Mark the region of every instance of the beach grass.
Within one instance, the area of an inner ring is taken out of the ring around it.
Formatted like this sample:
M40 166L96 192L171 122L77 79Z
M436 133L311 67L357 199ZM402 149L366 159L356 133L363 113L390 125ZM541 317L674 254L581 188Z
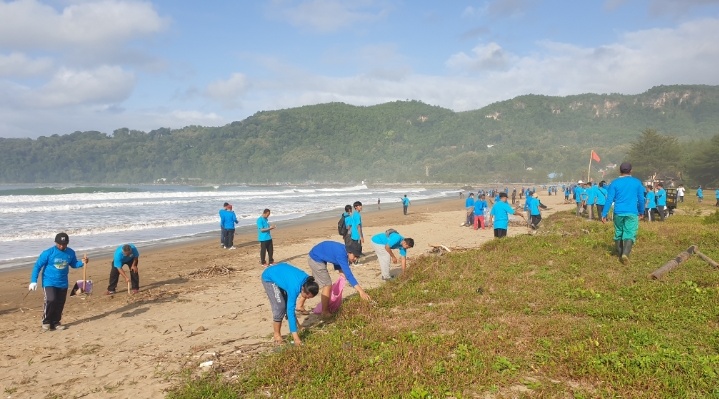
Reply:
M370 292L377 305L350 298L332 322L303 331L304 347L286 349L261 356L230 380L228 370L185 376L181 385L168 393L168 398L348 398L493 398L516 397L549 398L682 398L719 397L719 272L695 256L659 280L651 280L648 275L694 243L708 256L719 261L719 213L708 205L686 205L683 212L662 222L642 223L629 266L621 264L613 253L613 226L577 218L570 212L560 212L547 219L538 234L490 241L478 249L419 257L405 275Z

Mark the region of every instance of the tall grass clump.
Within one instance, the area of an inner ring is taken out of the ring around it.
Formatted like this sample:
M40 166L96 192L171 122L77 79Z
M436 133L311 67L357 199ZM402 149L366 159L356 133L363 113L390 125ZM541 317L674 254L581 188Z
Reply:
M213 375L189 380L169 394L169 398L225 398L229 389L236 397L333 398L440 398L509 397L640 398L719 397L719 273L698 258L692 258L657 282L648 278L648 274L694 243L708 256L719 260L719 232L714 224L702 224L702 217L675 215L662 222L642 222L629 266L622 265L613 254L613 226L576 218L571 211L550 216L539 233L492 241L475 250L424 256L412 262L407 274L371 292L378 305L350 299L332 323L305 332L305 345L260 357L255 367L232 382L219 382ZM199 387L212 386L217 394L208 394Z

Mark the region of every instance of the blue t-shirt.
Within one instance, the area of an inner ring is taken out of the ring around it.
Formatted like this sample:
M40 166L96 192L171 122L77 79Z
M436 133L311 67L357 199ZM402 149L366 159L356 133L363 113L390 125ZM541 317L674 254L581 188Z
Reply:
M482 216L484 215L484 211L487 207L488 205L486 201L480 199L474 202L474 215L478 216Z
M587 204L589 205L593 205L596 203L597 189L597 185L593 185L587 189Z
M530 197L531 201L528 201L528 209L530 213L530 215L535 216L537 216L541 214L540 212L540 208L539 207L540 203L539 199Z
M286 307L287 305L287 317L290 333L297 332L297 321L295 313L296 303L301 291L302 286L310 275L288 263L279 263L265 268L261 275L261 280L265 282L271 282L286 292L287 296Z
M42 286L47 287L68 288L68 281L69 267L74 268L80 268L84 266L83 262L77 259L74 250L67 248L63 251L54 246L41 253L34 266L32 271L31 278L31 283L37 283L39 274L42 272Z
M651 209L656 208L657 204L656 203L656 196L654 192L655 191L648 191L646 195L646 204L647 202L646 208Z
M258 241L262 242L263 241L268 241L272 239L271 235L270 230L262 231L262 229L269 229L270 227L268 219L261 215L257 220Z
M698 188L696 192L697 197L702 198L703 198L703 192L702 188Z
M309 253L309 257L316 262L333 264L336 270L340 269L345 275L349 284L353 286L358 284L350 268L347 249L344 244L332 241L323 241L312 248Z
M666 191L662 188L656 192L656 202L658 206L666 206Z
M235 211L226 210L224 209L219 211L220 215L221 222L221 226L225 229L231 229L229 230L235 229L235 225L238 221L234 212Z
M372 238L372 242L380 245L389 246L390 249L399 249L399 253L401 257L406 257L406 249L400 244L405 238L398 233L393 233L388 236L385 232L376 234Z
M493 206L490 213L493 217L493 227L496 229L508 229L509 215L515 213L514 209L510 205L503 201L497 201Z
M581 196L583 189L580 185L576 185L574 189L574 194L575 200L578 204L579 203L582 201Z
M472 197L468 197L465 201L465 207L468 208L473 207L475 202L474 198Z
M352 213L346 212L344 212L344 219L346 227L348 230L348 234L352 235L351 234L351 227L353 223L353 220Z
M613 181L608 187L607 204L614 204L614 214L618 216L637 215L643 214L645 209L645 199L644 197L645 189L641 181L631 176L621 176ZM602 218L606 217L609 211L610 207L605 207L602 213Z
M408 206L410 205L410 201L409 198L405 197L403 197L402 200L403 206Z
M125 256L122 248L124 245L119 246L114 252L113 261L113 266L116 268L120 268L125 264L129 265L135 258L139 257L139 253L137 249L134 244L128 244L131 249L131 256Z
M352 224L350 229L351 233L351 239L357 241L361 240L361 236L359 231L359 227L362 223L361 214L359 211L354 211L352 215L352 220L353 218Z
M606 203L607 190L603 187L597 187L597 197L596 204L604 206Z
M719 199L719 189L716 189L715 192L715 198L718 199Z

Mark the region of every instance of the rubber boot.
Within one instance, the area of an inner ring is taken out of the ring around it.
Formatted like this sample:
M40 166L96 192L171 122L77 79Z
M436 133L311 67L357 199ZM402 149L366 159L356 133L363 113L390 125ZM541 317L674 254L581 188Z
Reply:
M617 256L621 258L623 250L623 244L621 240L615 240L615 243Z
M623 243L623 251L621 257L622 263L627 264L629 261L629 256L631 252L633 244L633 240L624 240Z

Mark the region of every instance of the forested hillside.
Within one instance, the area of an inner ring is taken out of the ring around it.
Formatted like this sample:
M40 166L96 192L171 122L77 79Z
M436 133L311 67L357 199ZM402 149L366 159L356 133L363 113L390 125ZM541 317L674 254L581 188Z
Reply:
M181 129L157 129L148 133L122 128L111 133L83 132L30 139L0 139L0 182L149 182L159 179L199 178L206 182L243 182L247 183L325 181L441 181L454 182L477 181L544 181L550 172L562 174L564 180L574 179L586 172L590 150L595 149L602 159L596 170L608 163L618 163L626 156L633 141L646 129L653 129L661 134L677 137L689 161L692 150L719 133L719 86L659 86L639 95L589 94L561 97L528 95L493 104L481 109L459 113L415 101L401 101L365 107L334 103L257 113L249 118L220 127L189 126Z

